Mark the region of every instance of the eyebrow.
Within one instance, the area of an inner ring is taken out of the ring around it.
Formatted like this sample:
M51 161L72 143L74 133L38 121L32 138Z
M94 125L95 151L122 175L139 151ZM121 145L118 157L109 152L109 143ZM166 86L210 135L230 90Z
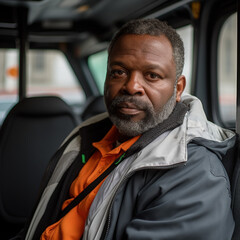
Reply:
M149 64L145 66L147 67L145 68L152 69L158 69L162 70L162 67L160 65L156 64Z
M125 66L123 62L117 61L115 61L108 64L110 66L117 65L125 67L123 66Z
M163 69L160 65L156 64L148 64L144 66L144 68L151 69L157 69L161 70ZM127 67L126 66L124 63L124 62L119 61L115 61L108 64L109 67L110 65L110 67L115 65L123 67Z

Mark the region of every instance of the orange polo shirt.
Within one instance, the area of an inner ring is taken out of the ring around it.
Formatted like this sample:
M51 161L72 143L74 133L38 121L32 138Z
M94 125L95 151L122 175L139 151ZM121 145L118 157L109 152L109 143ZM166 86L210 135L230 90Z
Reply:
M137 141L140 136L137 136L121 144L115 148L113 147L118 139L118 132L115 126L113 126L102 140L98 142L93 143L93 146L97 149L81 170L78 176L71 185L69 193L70 198L63 203L62 208L63 209L81 192L91 183L97 178L119 157L129 148ZM72 209L62 218L57 222L47 228L43 233L40 240L70 240L78 239L78 240L82 237L84 230L85 222L89 212L90 207L100 187L105 179L101 183L80 202L77 206Z

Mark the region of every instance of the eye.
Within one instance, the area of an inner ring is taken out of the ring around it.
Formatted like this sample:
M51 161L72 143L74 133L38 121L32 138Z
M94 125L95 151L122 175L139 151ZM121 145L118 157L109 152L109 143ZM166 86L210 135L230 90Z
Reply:
M158 74L153 72L149 72L146 74L146 78L149 80L156 80L161 79L161 76Z
M113 69L112 71L111 69L110 76L114 78L118 78L122 77L126 74L124 70L118 69Z

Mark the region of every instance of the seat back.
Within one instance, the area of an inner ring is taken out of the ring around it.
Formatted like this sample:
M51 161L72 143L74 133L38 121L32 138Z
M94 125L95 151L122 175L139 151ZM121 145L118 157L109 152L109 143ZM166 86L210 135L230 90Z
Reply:
M101 95L97 96L93 96L92 98L90 98L82 112L81 117L81 118L83 121L91 117L104 112L106 111L106 107L104 101L104 97Z
M7 116L0 130L0 216L1 222L12 224L23 224L31 211L35 202L42 177L48 162L61 143L71 130L77 126L78 122L70 107L64 101L57 97L53 96L47 96L43 97L37 97L25 98L14 106Z
M240 157L239 159L240 154L238 153L237 155L237 151L239 151L240 150L238 147L237 149L235 159L235 163L234 168L232 175L231 183L232 191L232 206L233 214L235 222L235 228L232 240L239 240L240 238ZM238 144L239 146L239 143Z
M232 240L239 240L240 238L240 161L238 152L239 150L239 141L236 141L236 143L234 147L230 149L229 150L223 160L223 164L228 174L231 186L232 198L232 209L233 215L235 222L235 228Z

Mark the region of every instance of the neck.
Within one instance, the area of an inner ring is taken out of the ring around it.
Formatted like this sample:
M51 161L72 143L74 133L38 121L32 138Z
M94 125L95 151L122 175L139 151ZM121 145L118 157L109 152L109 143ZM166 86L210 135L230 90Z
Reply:
M121 143L122 143L134 137L131 136L128 136L123 134L119 132L118 128L117 131L117 141Z
M121 144L122 143L132 138L132 137L127 136L119 134L118 140Z

